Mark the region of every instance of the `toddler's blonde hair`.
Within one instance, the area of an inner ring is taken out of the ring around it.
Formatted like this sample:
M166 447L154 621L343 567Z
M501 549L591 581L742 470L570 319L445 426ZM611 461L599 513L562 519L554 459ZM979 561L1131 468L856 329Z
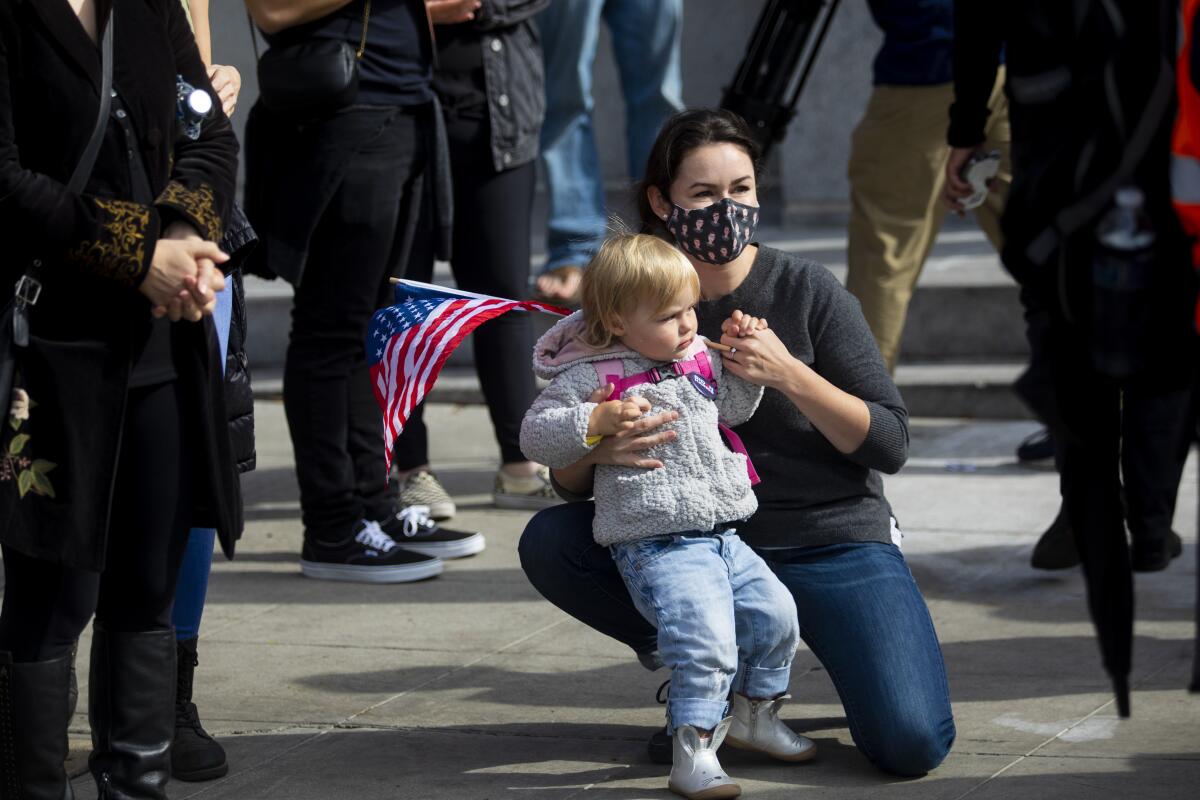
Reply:
M581 337L586 344L599 348L609 347L616 337L612 330L622 316L627 315L645 301L657 311L665 310L682 291L689 290L695 300L700 296L699 279L692 265L674 246L655 236L643 234L620 234L611 236L604 242L582 274L581 302L585 327Z

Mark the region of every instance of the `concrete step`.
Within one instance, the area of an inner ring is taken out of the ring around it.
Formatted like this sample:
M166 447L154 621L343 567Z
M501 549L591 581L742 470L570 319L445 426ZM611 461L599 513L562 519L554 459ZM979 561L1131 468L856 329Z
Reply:
M1021 361L1028 356L1017 289L978 231L951 231L943 234L928 260L911 303L902 346L902 362ZM267 368L282 365L290 326L291 287L282 282L248 278L246 284L250 332L247 347L252 363ZM766 243L826 264L840 281L845 279L845 238L838 231L813 231L800 238L789 238L778 232L762 237ZM451 358L451 365L468 366L474 362L469 338ZM445 285L454 285L448 264L438 263L433 281ZM545 260L541 253L534 260L536 265Z
M911 417L977 418L988 419L1027 419L1031 416L1010 388L1024 367L1023 363L959 363L900 365L897 370L896 381ZM441 373L428 398L429 402L466 405L482 404L484 400L474 368L462 365L448 365ZM278 367L256 370L252 376L256 399L277 399L282 396L282 372Z

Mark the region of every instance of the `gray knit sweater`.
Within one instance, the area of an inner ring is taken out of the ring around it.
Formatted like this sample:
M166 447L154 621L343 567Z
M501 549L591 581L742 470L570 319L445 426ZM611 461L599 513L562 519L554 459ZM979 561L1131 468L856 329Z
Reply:
M709 359L719 389L715 401L704 396L686 376L628 387L621 396L642 396L652 404L651 414L674 409L681 417L669 426L678 433L676 440L647 450L647 456L661 460L665 467L655 470L609 465L596 467L593 491L597 506L592 528L596 542L602 545L691 530L709 531L718 524L745 519L754 513L758 505L749 482L745 456L730 451L719 434L718 419L733 426L749 419L761 400L763 389L722 370L720 359L714 351ZM531 459L558 469L576 462L589 451L585 439L590 415L597 404L586 401L601 383L594 362L619 359L626 376L638 374L658 364L620 345L602 351L587 347L577 338L583 326L578 312L558 322L534 347L534 372L551 381L524 417L519 438L523 452Z
M841 389L867 402L871 423L866 440L855 453L839 453L783 393L767 388L759 409L748 422L736 427L763 481L755 487L760 509L750 520L738 526L738 534L755 548L809 547L856 541L890 542L891 509L885 498L879 472L896 473L906 461L908 444L908 411L883 362L857 302L823 265L761 245L750 273L734 291L718 300L701 302L698 308L700 334L719 339L721 323L736 309L765 318L792 354ZM569 499L584 499L560 490Z

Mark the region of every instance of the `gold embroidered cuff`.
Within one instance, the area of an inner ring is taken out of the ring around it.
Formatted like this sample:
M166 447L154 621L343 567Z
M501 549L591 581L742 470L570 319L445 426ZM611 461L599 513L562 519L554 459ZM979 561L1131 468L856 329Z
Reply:
M156 236L158 227L157 215L153 208L134 202L96 197L91 200L97 206L99 229L97 239L83 241L68 253L67 259L81 268L128 286L138 286L148 270L153 245L147 246L147 238L153 232Z
M223 232L223 223L216 210L214 194L212 187L203 183L192 189L177 181L171 181L156 202L157 206L169 208L195 227L197 231L204 239L219 243Z

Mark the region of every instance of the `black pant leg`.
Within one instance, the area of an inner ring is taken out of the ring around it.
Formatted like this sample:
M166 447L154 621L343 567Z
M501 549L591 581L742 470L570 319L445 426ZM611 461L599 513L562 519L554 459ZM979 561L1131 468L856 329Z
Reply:
M1123 391L1122 416L1122 474L1128 526L1132 537L1160 540L1169 535L1174 517L1178 489L1191 440L1194 419L1193 386L1189 384L1181 387L1159 387L1132 380Z
M417 194L409 198L402 216L411 231L411 246L407 248L403 258L397 262L397 277L428 283L432 281L434 268L436 234L433 209L433 179L431 174ZM429 436L423 417L424 401L413 408L400 435L396 437L393 448L393 465L397 470L406 471L428 464ZM394 303L394 289L389 285L383 291L379 299L380 308ZM427 141L432 141L432 130L426 131ZM378 437L378 421L375 430Z
M101 578L95 618L112 632L138 632L170 628L173 598L194 509L195 471L192 456L198 448L190 443L192 426L185 423L185 389L179 380L130 391L113 496L105 570Z
M101 573L66 568L57 564L27 556L4 545L2 551L5 575L3 604L0 608L0 651L11 651L14 663L24 663L52 660L68 655L93 614L99 590Z
M457 285L464 290L513 299L524 297L528 289L531 253L530 233L536 170L534 161L498 173L493 166L488 120L468 118L447 120L454 174L455 218L452 267ZM521 420L537 395L530 362L534 341L532 319L530 313L511 312L481 325L471 337L474 353L474 361L504 463L526 461L518 445Z
M379 413L369 381L364 343L369 323L390 276L397 270L396 259L407 257L396 244L404 240L407 227L402 216L412 208L411 198L420 194L427 159L423 110L393 109L381 131L356 152L313 235L303 278L296 292L285 372L284 402L293 443L306 535L337 542L347 537L366 510L360 487L376 477L382 487L384 462ZM357 113L383 114L379 108Z

